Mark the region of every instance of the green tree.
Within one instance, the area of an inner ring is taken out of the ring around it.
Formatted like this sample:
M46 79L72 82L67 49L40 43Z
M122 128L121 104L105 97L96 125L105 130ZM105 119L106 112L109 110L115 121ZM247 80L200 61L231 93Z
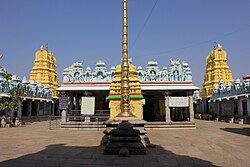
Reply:
M11 90L10 90L9 94L10 92L10 97L4 99L3 103L0 104L0 109L5 110L6 112L6 117L11 117L11 120L13 120L13 114L15 110L16 112L19 108L22 101L21 97L23 94L23 89L17 88L16 87Z

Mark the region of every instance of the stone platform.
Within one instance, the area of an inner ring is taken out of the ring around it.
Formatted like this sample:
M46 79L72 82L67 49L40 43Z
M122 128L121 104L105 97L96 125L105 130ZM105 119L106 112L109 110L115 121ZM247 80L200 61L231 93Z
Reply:
M109 120L104 123L106 125L106 129L102 132L105 134L102 139L101 144L103 146L105 146L109 140L110 136L111 136L110 132L118 126L121 122L126 121L132 124L133 128L139 131L139 135L141 139L141 141L145 147L149 145L150 143L150 141L148 137L147 136L147 132L144 126L145 126L146 121L137 119L136 117L116 117L116 118Z

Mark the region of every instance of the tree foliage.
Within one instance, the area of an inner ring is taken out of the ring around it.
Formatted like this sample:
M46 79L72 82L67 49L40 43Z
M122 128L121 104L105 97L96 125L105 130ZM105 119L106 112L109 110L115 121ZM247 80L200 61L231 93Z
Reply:
M21 101L21 97L23 94L23 90L18 88L14 88L8 93L10 93L10 97L3 99L3 103L0 104L0 109L5 110L6 112L6 116L11 116L14 114L12 114L13 112L18 110L20 106L19 105L20 99Z

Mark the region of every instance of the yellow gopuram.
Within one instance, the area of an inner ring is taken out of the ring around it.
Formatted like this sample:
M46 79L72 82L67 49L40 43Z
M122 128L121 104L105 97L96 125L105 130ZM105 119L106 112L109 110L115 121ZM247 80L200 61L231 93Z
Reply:
M138 78L138 71L137 73L136 68L130 61L129 66L129 77L130 97L130 112L139 119L141 120L143 116L142 113L143 112L142 105L142 101L143 97L141 91L141 84ZM110 92L108 98L110 101L110 119L114 118L115 117L121 112L120 108L121 96L121 64L119 64L116 68L115 75L110 86Z
M229 71L229 67L227 64L227 54L225 50L223 50L221 45L219 44L216 45L213 50L211 50L206 58L206 71L204 77L203 87L201 90L201 97L204 98L210 97L212 95L213 89L214 86L218 86L219 81L222 80L223 80L225 84L228 82L233 82L233 79L232 74L230 69Z
M48 51L48 47L47 45L45 49L43 45L42 45L35 55L34 67L33 67L31 72L30 73L30 80L35 80L39 83L41 83L48 86L52 89L52 96L53 98L57 98L58 96L56 89L60 86L59 82L59 78L57 74L56 67L56 59L51 51Z

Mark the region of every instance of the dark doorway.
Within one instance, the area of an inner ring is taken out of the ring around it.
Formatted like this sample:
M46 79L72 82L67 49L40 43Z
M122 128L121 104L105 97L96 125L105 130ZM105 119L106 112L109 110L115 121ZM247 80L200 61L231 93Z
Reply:
M187 107L170 107L170 113L171 121L188 121L190 120L189 115L189 108Z
M145 99L145 105L143 105L143 120L150 122L159 121L165 121L165 103L164 96L146 96Z

